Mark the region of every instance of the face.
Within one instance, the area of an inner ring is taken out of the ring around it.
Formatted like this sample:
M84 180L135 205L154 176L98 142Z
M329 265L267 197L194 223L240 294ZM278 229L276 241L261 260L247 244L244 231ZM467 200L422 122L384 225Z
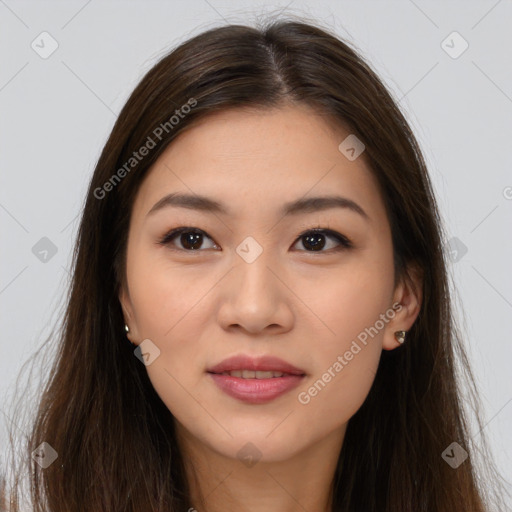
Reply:
M260 111L234 110L214 114L181 134L158 159L138 191L133 207L128 238L126 282L120 297L132 342L144 343L152 362L145 367L154 388L174 416L178 430L195 442L229 458L240 457L240 450L250 441L265 461L284 460L340 432L363 403L372 385L382 349L395 349L399 344L392 333L412 325L411 308L392 305L407 300L403 286L394 287L393 252L390 228L380 190L362 155L351 161L337 147L351 133L328 123L307 107L290 107ZM208 371L228 358L240 355L255 359L267 356L278 358L300 370L301 376L285 375L274 380L213 375ZM204 196L216 203L184 202L160 201L169 194ZM308 202L289 207L293 202L339 196L343 200Z

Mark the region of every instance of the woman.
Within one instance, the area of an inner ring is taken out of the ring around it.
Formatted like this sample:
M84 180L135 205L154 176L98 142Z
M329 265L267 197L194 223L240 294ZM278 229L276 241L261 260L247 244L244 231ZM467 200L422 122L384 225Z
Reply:
M260 30L237 25L208 30L181 45L150 69L127 101L102 152L90 184L76 245L73 278L59 353L37 412L29 445L33 510L184 511L254 510L484 512L492 504L488 484L480 484L476 471L477 447L471 443L454 364L458 354L472 386L471 373L453 324L440 218L423 158L408 124L381 81L353 48L327 31L303 22L275 22ZM9 496L13 504L19 499L14 489Z

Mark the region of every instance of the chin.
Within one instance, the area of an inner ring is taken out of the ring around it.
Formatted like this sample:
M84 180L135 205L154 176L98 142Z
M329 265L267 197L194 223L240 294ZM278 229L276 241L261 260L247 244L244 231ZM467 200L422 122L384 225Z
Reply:
M236 459L249 468L259 463L272 463L286 461L294 457L300 449L297 442L289 440L286 444L283 439L277 437L273 440L266 439L264 434L258 438L243 436L236 437L225 443L221 443L215 446L215 451L225 457L232 459Z
M210 448L223 456L243 462L249 461L246 465L251 467L251 461L264 462L276 462L285 461L292 458L304 448L305 438L298 432L292 432L288 429L280 427L273 430L280 422L274 420L272 429L252 424L254 428L236 428L232 426L226 427L228 431L233 437L222 436L222 439L209 437L206 441Z

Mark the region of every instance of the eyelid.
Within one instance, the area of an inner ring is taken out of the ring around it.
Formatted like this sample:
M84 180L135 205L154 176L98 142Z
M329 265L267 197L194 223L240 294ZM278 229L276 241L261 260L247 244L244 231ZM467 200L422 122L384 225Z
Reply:
M306 229L302 232L298 236L296 240L293 244L294 245L304 236L309 233L318 233L325 234L326 237L334 238L338 242L339 246L329 250L325 251L307 251L303 250L299 252L304 252L312 254L330 254L339 251L353 248L354 246L352 242L349 238L342 234L337 231L327 228L319 226L315 227Z
M298 252L303 252L315 254L327 253L327 254L341 250L353 248L353 244L351 240L344 235L327 227L318 226L305 229L298 235L292 246L296 245L301 238L309 233L317 233L326 234L324 236L333 238L339 243L338 247L324 251L310 251L302 250ZM190 226L182 226L170 230L156 242L158 244L166 246L175 238L184 232L191 232L201 234L210 239L217 246L218 244L202 229ZM177 248L171 248L181 252L194 253L202 252L202 250L185 250Z
M169 230L163 237L161 237L156 243L165 246L169 245L172 240L184 232L191 232L204 235L211 240L217 245L214 241L205 231L198 228L187 226L183 226ZM182 252L197 253L202 251L200 250L192 250L186 251L182 249L176 248L171 248Z

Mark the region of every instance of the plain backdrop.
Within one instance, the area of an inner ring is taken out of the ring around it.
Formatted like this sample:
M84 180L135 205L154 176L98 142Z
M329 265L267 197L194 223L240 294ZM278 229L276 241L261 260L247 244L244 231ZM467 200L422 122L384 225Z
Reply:
M459 316L484 409L485 430L504 478L512 482L512 321L512 241L512 68L509 63L512 47L512 1L348 1L282 2L218 0L154 1L70 1L54 2L2 0L0 4L0 120L1 140L0 167L2 174L0 193L1 257L0 277L1 345L0 370L0 446L4 446L6 426L10 420L6 408L22 364L40 345L58 318L57 310L65 295L72 247L85 192L98 157L120 109L143 74L171 48L203 30L228 23L251 24L265 13L284 13L319 21L356 46L396 97L421 144L429 168L449 236L447 240L453 257L449 267L457 290ZM475 426L472 436L477 440L479 433Z

